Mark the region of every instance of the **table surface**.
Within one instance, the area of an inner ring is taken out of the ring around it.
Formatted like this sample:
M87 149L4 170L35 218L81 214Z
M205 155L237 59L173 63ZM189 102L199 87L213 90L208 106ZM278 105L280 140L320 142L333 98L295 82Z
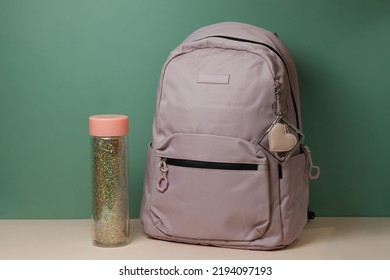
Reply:
M313 221L308 223L300 236L293 244L282 250L270 251L256 251L220 248L216 247L184 244L157 240L147 237L143 232L142 225L139 219L131 219L131 241L129 245L117 248L101 248L92 245L92 220L0 220L0 259L27 260L25 259L92 260L99 259L108 260L135 259L139 260L156 259L182 260L195 259L273 259L296 259L300 260L313 259L326 260L337 259L375 259L390 259L390 217L366 218L346 218L318 217Z

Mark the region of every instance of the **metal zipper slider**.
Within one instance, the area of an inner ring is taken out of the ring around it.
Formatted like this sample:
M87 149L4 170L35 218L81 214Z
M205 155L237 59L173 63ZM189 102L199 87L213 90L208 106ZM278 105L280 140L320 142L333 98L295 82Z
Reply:
M159 164L160 170L162 172L162 176L158 179L158 184L157 189L162 193L166 191L168 187L169 183L168 179L167 178L167 174L169 170L166 163L167 159L165 158L161 158L161 160Z
M275 115L279 117L283 117L287 110L287 104L285 100L281 97L281 85L278 79L274 80L274 87L276 98L275 102L272 105L272 109Z
M278 79L274 80L274 85L275 93L277 96L280 95L280 84Z

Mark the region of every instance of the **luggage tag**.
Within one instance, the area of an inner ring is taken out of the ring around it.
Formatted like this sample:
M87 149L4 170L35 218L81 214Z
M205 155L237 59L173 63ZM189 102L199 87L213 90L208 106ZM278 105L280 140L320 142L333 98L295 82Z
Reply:
M259 138L258 143L263 149L280 163L282 163L289 158L294 150L302 144L304 138L304 134L296 127L285 119L284 115L287 110L287 104L280 96L280 91L279 87L277 83L275 83L276 97L276 101L272 104L272 108L276 116L276 117L272 123Z

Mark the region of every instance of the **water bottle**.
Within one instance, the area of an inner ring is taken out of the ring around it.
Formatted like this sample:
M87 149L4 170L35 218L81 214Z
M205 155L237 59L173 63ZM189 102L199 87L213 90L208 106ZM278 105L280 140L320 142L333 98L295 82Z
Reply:
M128 117L123 115L95 115L89 117L89 130L91 138L92 154L92 175L93 209L92 213L93 229L93 244L102 247L114 247L123 246L129 243L130 239L130 223L129 212L128 189Z

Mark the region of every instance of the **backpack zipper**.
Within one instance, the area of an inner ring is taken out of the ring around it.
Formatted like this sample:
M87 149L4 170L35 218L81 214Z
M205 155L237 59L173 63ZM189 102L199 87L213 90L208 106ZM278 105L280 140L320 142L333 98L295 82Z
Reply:
M268 44L256 41L245 39L233 37L220 35L214 35L205 37L202 38L194 41L198 41L209 38L220 38L228 40L237 41L239 42L250 43L264 46L270 50L278 56L282 62L286 70L289 83L291 97L292 99L295 113L297 128L300 129L300 125L299 121L298 112L296 101L294 96L289 74L288 70L287 65L280 53L274 48Z
M213 162L208 161L188 160L184 159L168 158L162 157L159 164L160 170L162 174L157 182L157 190L163 193L168 189L169 183L167 174L168 174L169 169L168 165L173 166L190 168L205 169L219 170L238 171L254 171L258 170L258 164L240 163Z
M258 165L256 164L244 163L238 163L216 162L205 161L191 160L183 159L169 158L162 158L162 161L165 161L167 165L171 165L173 166L193 168L204 169L230 170L236 171L245 170L258 170Z

